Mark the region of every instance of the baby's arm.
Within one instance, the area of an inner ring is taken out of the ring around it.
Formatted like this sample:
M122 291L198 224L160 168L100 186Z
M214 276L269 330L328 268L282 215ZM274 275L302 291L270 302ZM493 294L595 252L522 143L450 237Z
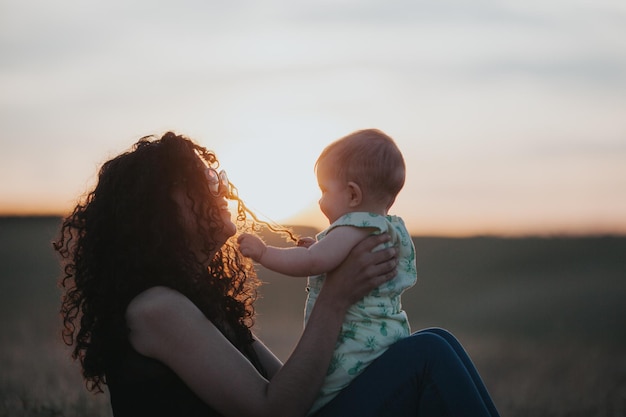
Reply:
M308 237L302 237L300 238L299 238L296 245L300 247L303 247L308 248L317 242L316 241L314 238Z
M267 246L258 238L250 239L251 235L244 234L239 237L238 241L242 254L253 259L269 269L289 276L302 276L315 275L327 272L337 267L355 245L371 233L372 229L359 228L348 226L341 226L334 229L322 240L307 247L302 246L286 248ZM258 246L259 242L262 247L259 255Z

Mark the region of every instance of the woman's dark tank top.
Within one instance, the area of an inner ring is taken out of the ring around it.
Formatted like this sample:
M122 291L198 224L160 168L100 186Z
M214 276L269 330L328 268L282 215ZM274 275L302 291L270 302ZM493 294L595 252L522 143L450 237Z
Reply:
M114 417L141 417L139 416L164 417L184 416L189 417L201 416L206 417L217 417L221 415L207 405L189 389L181 379L165 365L158 361L139 354L130 346L107 367L106 377Z

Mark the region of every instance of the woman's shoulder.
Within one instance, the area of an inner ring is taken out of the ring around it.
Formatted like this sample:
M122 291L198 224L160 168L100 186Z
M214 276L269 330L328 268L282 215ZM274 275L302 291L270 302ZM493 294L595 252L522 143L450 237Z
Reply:
M168 287L162 286L156 286L145 290L133 298L128 305L126 311L126 319L129 326L133 323L150 324L150 323L158 325L163 323L163 320L172 321L178 318L183 319L197 315L204 317L198 308L189 298L178 291Z
M126 311L126 322L130 331L129 338L130 343L138 352L148 356L153 356L155 348L159 348L162 338L175 333L187 322L194 319L205 319L200 311L186 296L175 290L165 287L154 287L144 291L136 296L129 304Z
M141 292L130 301L126 311L127 318L129 317L142 316L146 314L154 314L160 312L166 312L171 309L176 309L187 304L192 304L188 298L179 292L168 287L160 286L155 286Z

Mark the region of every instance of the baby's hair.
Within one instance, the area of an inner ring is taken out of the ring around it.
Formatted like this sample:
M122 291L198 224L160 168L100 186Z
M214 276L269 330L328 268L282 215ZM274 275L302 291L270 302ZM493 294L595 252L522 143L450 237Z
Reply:
M356 131L333 142L324 149L318 158L315 165L316 171L323 162L326 170L344 180L356 182L367 192L380 199L389 198L393 201L404 185L405 177L405 165L403 157L393 139L378 129L366 129Z

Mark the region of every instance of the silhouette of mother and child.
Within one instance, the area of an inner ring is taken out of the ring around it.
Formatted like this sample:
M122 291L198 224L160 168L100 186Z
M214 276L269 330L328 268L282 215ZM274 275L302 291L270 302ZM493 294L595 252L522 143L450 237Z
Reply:
M326 146L314 166L321 193L319 205L330 226L315 238L300 238L292 248L268 247L257 235L238 230L237 224L258 220L239 198L237 190L220 167L215 153L184 136L169 132L160 137L143 137L128 150L102 164L96 185L63 221L58 239L53 243L64 265L62 306L63 336L81 366L88 390L101 393L107 387L114 416L313 416L317 417L384 416L498 416L497 410L473 363L457 339L444 329L432 328L412 333L400 299L402 292L416 283L415 248L402 219L388 213L405 182L405 164L400 150L389 136L374 128L354 132ZM252 332L258 281L253 262L286 275L308 278L304 331L290 356L283 364ZM236 223L232 221L227 200L237 201Z

